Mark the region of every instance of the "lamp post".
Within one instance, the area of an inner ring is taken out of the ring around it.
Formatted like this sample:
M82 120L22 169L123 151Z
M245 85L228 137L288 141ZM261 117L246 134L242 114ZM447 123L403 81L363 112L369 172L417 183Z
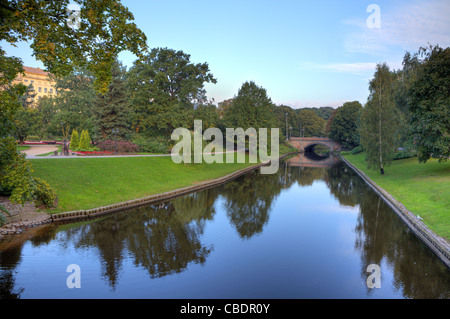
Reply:
M117 135L119 131L119 129L112 129L112 133L116 134L115 135L115 155L117 152L117 146L116 141Z
M286 111L285 115L286 119L286 132L285 130L286 134L286 142L288 139L288 133L287 120L288 114Z

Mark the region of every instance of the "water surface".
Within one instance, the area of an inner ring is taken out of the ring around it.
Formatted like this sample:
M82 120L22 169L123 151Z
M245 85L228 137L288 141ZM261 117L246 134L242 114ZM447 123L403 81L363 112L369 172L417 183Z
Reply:
M201 191L166 202L118 213L93 221L62 225L52 225L36 228L0 242L0 297L5 298L283 298L287 299L308 298L450 298L450 271L403 223L397 215L345 164L333 162L327 165L300 164L300 158L294 158L288 163L282 163L276 175L262 175L255 171L221 186ZM369 288L366 281L370 274L366 270L373 263L381 268L381 288ZM66 281L70 274L66 268L72 264L79 265L81 288L68 288Z

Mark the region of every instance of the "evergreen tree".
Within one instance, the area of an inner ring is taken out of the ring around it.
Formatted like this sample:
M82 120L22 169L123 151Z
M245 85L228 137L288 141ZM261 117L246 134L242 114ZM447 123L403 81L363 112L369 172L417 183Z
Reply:
M97 98L95 104L95 112L100 133L102 139L111 139L113 134L112 129L118 129L119 131L118 136L123 137L130 132L130 105L125 84L125 70L119 61L116 61L113 66L111 71L112 75L112 80L109 85L108 90L104 95L100 94Z
M392 88L394 81L394 75L389 69L389 67L384 63L377 65L375 74L369 85L369 98L362 112L361 125L361 142L366 152L366 160L368 167L378 167L382 175L384 174L384 167L390 163L394 149L396 125L395 118L395 109L394 96Z
M80 141L79 135L77 130L73 130L72 133L70 144L70 148L73 150L78 148L79 146L79 139Z
M86 150L90 148L90 138L89 134L87 130L83 130L81 134L79 143L78 148L84 150Z

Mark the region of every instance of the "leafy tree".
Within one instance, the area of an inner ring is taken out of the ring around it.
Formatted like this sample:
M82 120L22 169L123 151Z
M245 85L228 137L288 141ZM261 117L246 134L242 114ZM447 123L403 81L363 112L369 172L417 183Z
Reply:
M428 48L420 48L415 58L424 57L416 66L416 74L408 91L410 100L409 106L410 120L411 138L417 149L418 157L419 162L425 162L431 158L438 158L440 162L448 160L450 156L450 48L444 49L438 46L431 46Z
M275 127L276 123L273 111L273 104L265 89L257 85L252 81L250 82L246 82L242 85L225 115L224 122L227 127L240 128L246 129L252 127L257 130L260 128L266 128Z
M396 123L395 118L395 109L393 89L394 75L389 69L385 62L382 64L378 64L373 78L369 84L369 90L370 92L368 100L363 110L361 120L361 142L366 152L366 160L368 167L378 167L382 175L384 174L384 167L389 164L394 151Z
M111 77L111 65L119 52L128 50L139 56L147 49L145 34L131 21L135 18L119 1L111 0L105 0L100 3L95 0L79 0L75 1L80 7L80 12L72 12L67 9L70 0L52 1L24 0L20 1L12 0L1 0L0 5L0 39L13 44L19 41L30 41L33 52L36 58L44 63L45 67L53 74L59 76L69 74L75 66L84 67L93 72L95 76L95 85L98 90L105 92ZM73 22L73 18L77 18L76 26L68 22Z
M119 129L118 136L124 137L128 133L130 132L130 105L127 92L125 85L125 70L119 61L116 61L113 66L112 71L112 80L108 87L108 91L104 94L99 94L94 104L95 106L95 114L100 132L101 139L111 139L113 134L112 129Z
M24 142L30 134L31 132L36 131L36 128L38 120L38 111L30 108L20 108L17 112L14 118L14 135L18 140L21 145Z
M218 110L216 106L213 104L202 104L197 107L194 111L194 119L201 120L202 120L203 130L214 127L220 127L221 123Z
M199 63L195 64L190 61L190 55L183 52L165 48L155 48L145 57L136 61L128 73L127 82L131 95L132 107L135 114L134 119L134 126L138 132L143 132L149 135L156 133L160 135L169 136L173 129L179 127L191 128L193 124L193 114L194 108L207 102L204 87L204 83L216 83L216 79L211 74L207 63Z
M313 110L309 109L303 109L299 111L299 121L301 122L302 130L302 137L320 137L325 136L325 132L326 122L323 118L319 117Z
M35 96L37 95L32 84L30 84L23 95L19 97L19 101L23 108L26 108L31 107L34 101Z
M362 105L357 101L352 102L348 102L343 104L343 106L339 107L334 115L330 126L329 137L334 140L340 143L344 148L351 149L360 144L360 140L359 133L357 127L360 117L362 109Z

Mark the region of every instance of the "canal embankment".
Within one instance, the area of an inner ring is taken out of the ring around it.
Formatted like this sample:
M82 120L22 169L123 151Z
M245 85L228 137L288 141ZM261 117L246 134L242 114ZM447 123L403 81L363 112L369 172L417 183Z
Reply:
M426 224L420 214L412 211L385 189L379 185L362 170L360 166L359 169L353 162L344 156L340 155L338 156L367 183L393 210L404 222L414 234L440 258L446 266L450 268L450 245L447 239L439 235Z

